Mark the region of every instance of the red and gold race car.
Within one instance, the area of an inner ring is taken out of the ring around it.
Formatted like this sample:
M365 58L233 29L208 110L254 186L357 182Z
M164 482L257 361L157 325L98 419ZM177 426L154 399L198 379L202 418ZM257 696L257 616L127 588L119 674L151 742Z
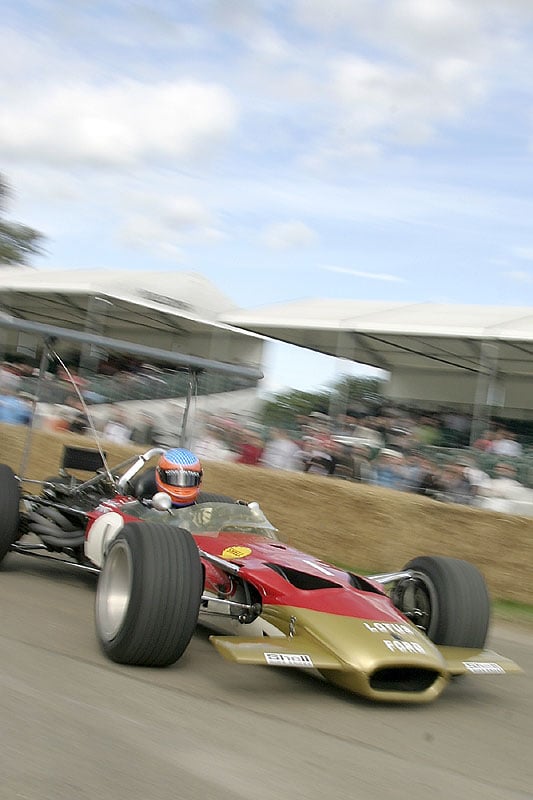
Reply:
M286 545L256 502L235 501L228 497L200 492L195 505L173 509L169 495L155 490L153 460L163 452L155 447L110 469L101 451L70 447L65 449L61 472L44 482L17 476L9 466L0 464L0 561L11 552L60 561L98 575L95 606L96 634L105 655L120 664L162 667L173 665L184 653L198 624L211 628L211 643L224 658L242 664L311 670L323 680L375 701L423 703L435 700L456 675L484 676L520 672L515 662L485 648L490 619L490 601L484 578L471 563L446 557L423 556L388 574L362 576L335 566ZM72 474L91 469L92 477L84 481Z

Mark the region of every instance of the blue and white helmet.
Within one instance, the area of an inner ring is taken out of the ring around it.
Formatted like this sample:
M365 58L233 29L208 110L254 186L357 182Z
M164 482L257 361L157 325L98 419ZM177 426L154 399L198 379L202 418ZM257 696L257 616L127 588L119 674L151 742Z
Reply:
M171 498L174 507L187 506L195 503L199 493L203 475L202 465L198 457L188 449L182 448L175 448L166 451L160 458L157 466L155 479L158 491L166 492Z

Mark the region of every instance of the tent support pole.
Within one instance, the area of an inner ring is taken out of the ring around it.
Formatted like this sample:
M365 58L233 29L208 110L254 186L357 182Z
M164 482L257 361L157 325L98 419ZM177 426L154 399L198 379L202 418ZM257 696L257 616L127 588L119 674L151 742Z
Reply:
M479 368L476 384L470 439L471 446L490 425L495 396L498 364L498 344L494 342L483 341L481 345Z

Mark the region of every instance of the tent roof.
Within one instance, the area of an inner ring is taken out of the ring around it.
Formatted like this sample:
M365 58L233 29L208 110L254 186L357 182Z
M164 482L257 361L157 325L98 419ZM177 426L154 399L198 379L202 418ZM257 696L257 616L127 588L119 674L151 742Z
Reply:
M533 376L533 308L429 303L411 303L325 299L314 299L262 307L254 310L225 312L220 316L226 323L272 338L389 371L412 369L479 372L481 358L497 358L498 374Z
M44 270L28 267L0 268L0 309L24 320L79 330L85 329L88 309L97 311L104 317L107 336L126 340L133 324L144 341L157 345L162 336L240 329L241 335L267 337L392 372L412 369L477 373L488 360L496 363L499 376L533 376L533 307L518 307L346 300L340 299L310 299L246 310L241 309L202 275L192 272L173 271L165 272L91 269L81 270Z
M218 318L220 314L236 310L237 306L204 277L195 273L177 271L169 272L94 269L86 270L40 270L22 267L0 269L0 308L19 318L40 323L82 330L86 325L88 310L99 314L104 318L108 336L119 339L126 339L133 324L151 342L156 343L160 334L192 333L215 328L230 330L230 326ZM245 336L250 334L240 331Z

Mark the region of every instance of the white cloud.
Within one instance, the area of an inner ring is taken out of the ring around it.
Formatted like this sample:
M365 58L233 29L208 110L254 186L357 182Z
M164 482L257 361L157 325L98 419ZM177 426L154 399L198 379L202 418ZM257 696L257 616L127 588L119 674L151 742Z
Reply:
M511 281L519 284L523 284L528 285L533 284L533 274L525 271L514 270L504 273L504 277Z
M213 218L211 212L199 201L195 198L186 196L176 196L165 199L160 198L156 201L155 210L161 220L164 224L177 230L185 231L193 229L208 227L212 225Z
M520 259L526 260L533 261L533 246L514 246L511 251L513 256Z
M311 228L304 223L299 221L290 221L282 223L277 223L270 226L264 230L260 237L263 244L269 248L276 250L282 250L294 248L308 247L317 241L317 235Z
M342 36L345 42L349 37L354 42L365 40L373 43L378 50L396 53L417 61L430 61L444 57L474 57L484 62L497 60L496 51L520 39L523 29L533 17L533 8L528 0L507 0L505 4L498 0L404 0L358 0L328 0L327 8L322 0L295 0L295 16L299 22L319 33L325 31L331 35ZM506 64L501 63L498 67L504 71Z
M428 141L437 133L439 123L459 118L465 109L483 98L485 92L482 81L476 74L475 67L464 60L451 59L435 62L431 70L424 72L420 70L354 57L338 60L332 67L332 88L338 106L338 124L344 138L349 141L364 142L399 142L411 145L417 145Z
M273 63L287 61L291 56L291 49L289 44L273 30L269 28L264 28L254 33L247 41L248 47L255 57L260 57Z
M125 220L119 231L119 238L124 244L135 249L148 249L156 252L163 257L181 261L184 257L183 247L192 242L209 242L214 243L226 237L223 231L218 228L215 216L204 204L194 197L184 196L161 197L148 194L136 195L127 199ZM133 209L128 213L127 207Z
M225 234L217 225L217 220L209 209L195 197L180 196L164 197L147 194L130 197L127 202L134 210L130 213L126 213L125 221L120 228L119 235L122 242L133 248L149 249L156 248L157 252L165 257L169 256L183 258L182 247L186 244L193 242L214 243L225 238Z
M285 24L283 5L244 0L217 0L193 23L170 4L137 4L130 14L128 4L114 2L105 23L88 6L68 11L58 26L64 48L54 47L51 32L0 38L7 95L0 113L0 152L11 158L40 160L52 164L124 167L150 162L200 162L241 131L241 122L252 125L254 135L242 137L246 148L258 158L270 147L313 171L332 164L377 160L398 144L411 150L440 136L443 125L456 124L488 97L494 82L522 63L513 49L521 40L519 21L528 14L527 3L511 0L508 14L493 0L357 0L301 0L291 10L299 24L315 29L314 37L303 38L301 29ZM83 59L74 47L87 30L101 49L115 41L119 71L114 73L111 52L105 50L110 62ZM156 40L135 59L119 60L137 49L144 24ZM163 63L148 57L161 41L168 81L163 80ZM244 118L239 120L237 96ZM76 33L70 44L68 30Z
M392 31L396 32L397 40L403 50L408 49L412 55L434 58L450 54L481 53L481 42L486 42L488 34L485 26L488 18L479 4L477 8L461 0L433 0L429 3L424 0L392 0L389 4L388 27L389 43Z
M209 156L231 134L237 123L237 111L235 101L227 90L220 86L184 80L147 84L126 80L102 86L67 81L60 84L29 88L25 93L13 92L11 98L0 108L0 149L4 156L58 165L79 164L110 167L128 167L141 162L157 162L163 159L172 162Z
M337 162L363 162L367 157L382 158L399 145L416 155L418 146L442 140L453 141L454 129L460 131L481 108L489 113L488 102L497 92L522 90L531 94L529 76L533 67L527 28L533 22L533 5L517 0L505 5L495 0L384 0L378 3L373 0L330 0L326 6L321 0L296 0L295 15L299 24L312 29L319 42L328 37L337 43L337 58L331 59L334 48L328 48L324 68L332 76L315 87L315 98L324 102L322 130L305 157L305 164L315 169ZM332 104L328 107L325 98L331 87L334 93Z
M122 226L118 232L118 239L121 244L134 250L146 250L152 252L154 256L182 264L185 260L185 253L176 236L171 234L167 229L152 218L141 216L131 216Z
M335 266L324 266L323 269L330 272L349 275L355 277L366 279L386 282L405 283L405 279L395 275L386 273L376 273Z

